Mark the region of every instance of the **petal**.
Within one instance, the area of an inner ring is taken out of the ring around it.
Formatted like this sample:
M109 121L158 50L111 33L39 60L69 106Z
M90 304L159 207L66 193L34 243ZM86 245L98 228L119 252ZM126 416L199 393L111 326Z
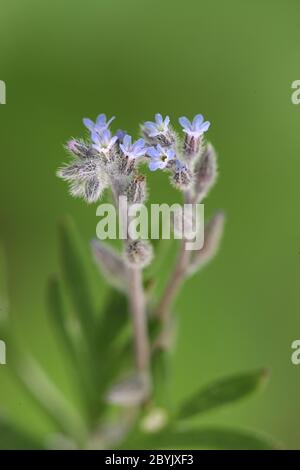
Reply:
M92 131L91 133L91 137L92 141L98 144L100 143L100 138L99 134L95 131Z
M110 146L113 146L116 142L118 140L118 136L113 136L110 140Z
M201 126L200 130L202 131L200 132L205 132L209 129L210 125L210 122L209 121L205 121Z
M197 130L201 128L200 127L204 120L203 115L200 114L196 114L194 118L192 124L193 130Z
M160 154L160 152L154 147L148 147L148 150L147 148L146 154L152 158L159 158Z
M87 118L84 118L83 121L83 123L90 131L94 129L95 125L93 121Z
M158 112L155 116L155 120L157 125L161 126L163 123L163 119L161 114L159 113Z
M138 139L134 144L135 149L136 148L143 147L145 146L145 140L142 138Z
M131 145L132 141L132 137L130 135L126 134L123 139L123 144L125 148L126 146L127 150Z
M152 122L148 121L144 123L144 129L149 135L150 136L154 136L158 134L158 131L156 125Z
M100 127L106 126L106 116L105 114L101 114L97 116L96 121L96 125Z
M164 126L167 127L168 127L168 126L170 122L170 120L169 116L166 116L165 120L164 121Z
M175 153L174 149L168 149L166 152L166 154L168 158L168 160L174 159L175 155Z
M102 142L109 143L109 142L111 138L111 133L108 129L104 129L101 133L100 135L100 139Z
M156 171L159 167L160 169L160 163L162 163L158 160L152 160L149 164L149 169L152 171Z
M186 130L191 130L192 126L191 123L188 118L184 117L180 117L179 120L180 125Z

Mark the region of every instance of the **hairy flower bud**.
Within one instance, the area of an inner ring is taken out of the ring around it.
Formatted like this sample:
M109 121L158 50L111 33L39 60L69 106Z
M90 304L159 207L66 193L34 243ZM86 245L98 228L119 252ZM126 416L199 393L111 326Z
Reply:
M150 384L148 376L143 374L139 374L130 377L117 384L111 389L107 395L107 399L108 403L116 404L123 406L136 406L142 404L148 398L150 391Z
M123 291L126 290L127 280L127 270L124 262L120 255L111 247L103 243L98 240L93 240L91 245L92 249L93 256L97 265L100 270L113 286Z
M152 260L153 255L153 251L152 246L148 241L144 240L132 240L127 242L125 253L125 260L130 267L144 268L150 264Z
M197 197L197 202L200 202L208 193L211 188L215 183L217 176L217 159L215 151L212 145L209 143L206 148L199 161L195 169L195 177L194 190Z
M144 202L146 198L146 181L144 176L139 174L136 174L132 179L129 184L126 191L127 198L129 203L132 204L140 204Z
M184 144L184 153L186 157L193 157L199 154L201 150L203 143L203 135L195 136L187 134L185 135Z
M95 153L92 147L84 142L83 140L71 139L66 144L66 149L73 154L78 157L83 158L90 157L95 154Z
M92 177L85 182L85 198L88 203L92 203L97 201L101 195L102 189L100 185L99 179L96 177Z
M172 184L177 188L183 191L187 190L191 185L193 181L192 180L192 175L189 169L182 163L178 160L176 160L176 164L173 170L173 174L170 179Z
M211 261L216 254L218 250L223 233L225 217L223 212L217 212L205 226L204 235L204 244L201 250L194 252L188 272L191 275L202 268L206 264Z

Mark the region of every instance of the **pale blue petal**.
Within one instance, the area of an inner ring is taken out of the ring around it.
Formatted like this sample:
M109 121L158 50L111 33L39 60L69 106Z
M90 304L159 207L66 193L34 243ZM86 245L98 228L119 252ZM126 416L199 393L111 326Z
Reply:
M164 121L164 126L167 127L168 127L168 126L170 122L170 120L169 116L166 116L165 120Z
M126 146L127 150L131 145L132 141L132 137L130 135L126 134L124 137L123 142L125 148Z
M99 134L95 131L92 131L91 134L91 138L93 142L98 143L100 142L100 138Z
M86 127L91 131L94 129L95 125L93 121L87 118L84 118L83 121L83 123L85 126Z
M158 112L155 116L155 120L157 125L160 126L163 124L163 119L161 114L159 113Z
M106 115L104 114L100 114L99 116L98 114L96 121L96 125L100 127L106 126Z
M184 117L180 117L179 120L180 125L187 131L190 131L192 127L191 123L188 118Z
M154 147L149 147L147 150L146 154L152 158L159 158L160 154L160 152Z
M149 169L152 171L156 171L159 167L160 169L160 163L162 163L158 160L152 160L149 164Z
M173 159L175 157L175 153L174 149L168 149L166 153L167 156L169 160Z
M134 144L134 148L144 147L145 146L145 142L143 138L141 138L137 140Z
M199 114L197 114L194 118L192 124L193 130L197 131L198 129L199 131L200 127L204 120L203 115Z
M205 121L201 126L200 130L202 131L200 132L205 132L209 129L210 125L210 122L209 121Z
M110 141L110 144L111 146L115 144L115 143L118 139L118 136L113 136Z
M156 125L152 122L148 121L144 123L144 127L146 132L151 136L154 136L158 134L158 131Z
M105 129L101 132L100 137L103 142L109 143L108 142L110 141L111 137L111 132L107 129Z

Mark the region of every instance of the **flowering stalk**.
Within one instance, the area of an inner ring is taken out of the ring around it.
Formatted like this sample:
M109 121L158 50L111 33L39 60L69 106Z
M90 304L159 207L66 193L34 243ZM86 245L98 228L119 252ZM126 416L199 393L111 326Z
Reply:
M147 195L146 177L139 172L141 162L147 163L149 170L153 172L160 170L169 173L171 183L182 192L185 203L192 205L203 200L216 180L216 157L213 147L204 141L204 134L210 126L210 122L204 120L203 115L196 115L191 122L185 116L179 119L184 135L183 143L171 126L169 117L156 114L154 122L146 121L141 127L142 137L134 142L131 136L120 130L113 134L110 129L110 125L114 118L108 119L101 113L94 122L89 119L83 121L90 134L89 141L72 139L66 146L73 160L58 171L58 176L69 182L71 194L76 197L83 197L88 204L99 201L104 190L109 187L113 194L116 207L121 218L120 223L125 226L131 206L145 203ZM149 395L151 347L149 337L146 299L143 286L143 270L152 261L152 247L148 240L133 237L127 228L123 245L123 256L96 241L93 245L94 256L114 285L127 293L132 322L135 350L135 361L138 378L139 393L132 398L131 382L121 386L122 393L117 389L111 393L110 398L114 403L142 404ZM164 292L152 314L162 323L162 333L167 333L170 321L173 302L186 278L198 269L215 254L221 233L221 217L212 222L206 231L208 239L202 252L191 253L187 248L187 238L182 239L174 269L171 273ZM129 206L120 208L119 197L125 197ZM193 221L192 214L187 222L191 225ZM160 340L160 333L153 343ZM124 396L124 386L127 391ZM176 229L174 220L174 233Z

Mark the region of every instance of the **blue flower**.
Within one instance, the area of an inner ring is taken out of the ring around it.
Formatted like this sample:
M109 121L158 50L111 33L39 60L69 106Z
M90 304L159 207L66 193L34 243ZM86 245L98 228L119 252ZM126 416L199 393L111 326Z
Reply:
M108 129L104 129L101 133L95 132L97 131L92 131L91 137L93 142L92 147L100 153L104 154L108 154L113 146L116 142L118 140L118 136L111 136L111 133Z
M200 114L197 114L194 118L192 122L187 118L185 117L181 117L179 118L179 122L183 128L183 132L184 132L190 136L196 138L198 137L208 130L210 126L210 122L206 121L204 121L204 117Z
M158 169L165 169L170 160L173 160L175 156L175 152L173 149L169 148L164 148L158 144L156 147L149 147L147 150L147 155L151 157L151 160L149 164L149 168L152 172Z
M142 138L137 140L136 142L132 143L132 138L130 135L126 134L123 139L123 141L120 145L120 147L124 155L128 157L129 159L133 159L144 156L146 152L145 142Z
M91 120L87 118L84 118L83 121L84 125L92 132L97 132L101 133L101 132L109 127L111 123L115 118L116 117L113 117L107 121L106 115L104 114L100 114L96 119L95 123Z
M155 116L155 122L147 121L144 124L144 132L147 133L149 137L156 137L161 134L166 134L169 130L169 126L170 120L169 116L166 116L164 120L162 116L162 115L158 113Z

